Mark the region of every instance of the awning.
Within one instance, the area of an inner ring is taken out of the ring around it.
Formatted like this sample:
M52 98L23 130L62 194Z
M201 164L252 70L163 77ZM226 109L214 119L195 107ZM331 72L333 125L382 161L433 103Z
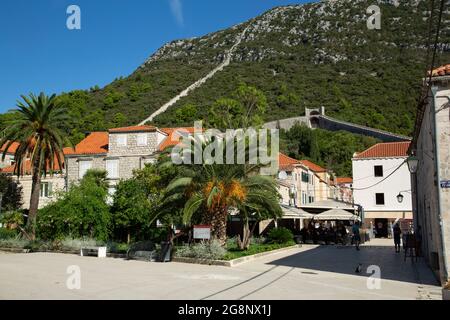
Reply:
M309 213L299 208L289 206L285 205L281 205L282 211L283 211L283 215L282 219L310 219L314 218L315 215Z
M320 214L315 216L313 220L324 221L334 221L338 220L345 221L361 221L361 218L345 210L339 209L332 209Z

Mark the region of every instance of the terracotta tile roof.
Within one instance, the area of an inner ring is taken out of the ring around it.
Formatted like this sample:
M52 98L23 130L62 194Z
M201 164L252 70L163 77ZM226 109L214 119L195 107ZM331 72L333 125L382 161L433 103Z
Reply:
M336 180L336 184L351 184L353 183L353 179L349 177L337 177Z
M29 175L32 173L31 166L31 162L30 160L26 160L21 171L22 176L23 175ZM16 164L0 169L0 172L3 173L10 174L14 174L15 172ZM53 168L54 173L55 172L59 172L61 171L61 167L60 166L55 156L55 158ZM47 168L47 172L52 171L50 170L50 166L48 163ZM63 167L64 165L64 158L60 159L63 161Z
M432 73L432 77L446 76L450 76L450 64L447 64L435 69L431 72ZM428 71L428 75L430 75L430 71L429 73Z
M104 154L108 152L109 137L108 132L94 132L91 133L75 147L75 151L73 148L64 148L64 155L87 155L100 154Z
M153 126L141 125L143 126L134 126L118 128L114 128L109 130L110 133L119 133L138 132L153 132L157 130L157 128Z
M402 157L407 157L408 153L407 152L411 143L412 142L395 142L393 143L381 143L377 144L366 150L358 154L354 157L355 159L374 158L379 158Z
M195 128L193 127L182 127L180 128L165 128L159 129L163 132L168 135L165 139L159 146L159 151L163 151L170 147L172 147L176 145L180 142L180 138L182 137L182 133L186 133L187 131L190 135L194 134Z
M292 171L295 164L300 164L300 161L287 156L281 153L279 153L279 170L286 171Z
M13 142L11 146L8 148L7 153L14 154L20 145L18 142ZM0 148L0 152L3 153L5 151L6 147L8 144L8 142L7 142Z
M326 172L327 170L316 164L308 160L303 160L299 162L313 171L316 172Z

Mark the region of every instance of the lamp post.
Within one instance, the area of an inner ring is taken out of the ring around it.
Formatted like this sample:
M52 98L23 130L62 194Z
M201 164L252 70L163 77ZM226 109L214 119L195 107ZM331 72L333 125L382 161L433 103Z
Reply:
M423 223L419 223L420 218L419 215L419 210L418 189L418 184L417 173L419 165L419 160L415 155L411 155L406 161L407 161L408 168L411 174L413 175L414 179L414 187L413 191L415 198L415 225L416 229Z

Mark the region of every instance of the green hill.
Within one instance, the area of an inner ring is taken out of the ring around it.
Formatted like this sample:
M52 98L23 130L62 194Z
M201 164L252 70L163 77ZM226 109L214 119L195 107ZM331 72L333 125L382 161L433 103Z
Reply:
M118 79L104 88L93 88L88 91L76 91L64 94L60 98L69 106L72 122L69 131L75 143L82 138L85 132L139 123L179 93L223 62L227 52L246 28L242 41L233 54L230 65L199 88L180 100L166 112L155 118L154 123L161 126L191 125L194 120L204 118L210 105L220 98L229 96L242 82L260 89L267 97L270 109L265 116L267 121L302 115L305 107L313 108L325 105L328 115L344 120L407 135L413 131L414 112L425 67L429 9L427 0L408 1L336 0L295 6L277 7L256 18L231 28L197 38L171 42L161 48L130 76ZM444 14L444 31L440 46L439 63L450 62L450 11ZM368 30L366 23L368 16L365 9L377 2L382 12L382 30Z

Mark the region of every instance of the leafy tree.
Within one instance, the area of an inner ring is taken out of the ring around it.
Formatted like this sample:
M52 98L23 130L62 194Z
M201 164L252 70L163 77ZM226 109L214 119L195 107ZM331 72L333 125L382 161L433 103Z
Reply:
M110 233L111 221L111 217L107 201L108 193L103 183L99 183L99 180L94 178L95 175L86 174L78 185L73 185L68 192L59 194L56 201L41 209L37 221L37 226L38 234L41 238L49 240L61 239L67 237L77 238L88 237L103 241L108 240Z
M22 96L23 102L18 102L18 109L10 111L17 118L10 122L8 127L4 132L4 136L0 141L0 147L4 147L3 159L5 158L6 152L14 141L20 144L15 154L15 162L16 160L15 173L19 176L22 174L26 161L31 161L32 181L32 185L29 215L27 223L27 227L30 231L27 235L31 240L35 240L35 221L39 206L40 184L42 175L53 174L53 170L58 164L61 169L63 166L63 148L65 144L70 145L70 143L63 132L67 119L67 112L59 103L58 105L55 94L49 97L42 93L38 96L32 94L28 97Z
M1 208L0 208L2 213L6 211L11 211L20 209L23 203L22 200L22 186L20 185L9 176L4 174L0 174L0 194L2 195Z
M161 207L178 209L180 204L182 204L183 223L189 223L196 220L211 226L212 237L224 245L226 240L226 228L228 216L232 210L238 210L247 220L251 217L264 214L274 217L281 215L281 209L279 203L279 196L275 182L272 178L255 175L260 166L235 165L203 164L201 165L181 165L177 176L165 190L165 199ZM159 210L153 214L153 219L158 218ZM205 144L212 142L207 140Z
M126 125L127 121L127 117L122 113L119 112L115 114L113 124L114 127L122 127Z
M135 171L132 179L122 181L117 185L117 189L113 199L112 214L115 228L118 230L125 230L127 234L127 238L128 244L131 240L132 234L136 236L149 229L151 222L151 211L157 207L161 199L161 189L159 186L160 177L156 172L155 167L149 165L143 169Z
M210 127L215 127L221 129L244 128L261 126L263 123L263 117L267 109L268 104L266 97L263 92L254 87L241 83L235 92L233 93L232 98L222 98L217 100L209 110L209 115L208 119Z
M195 121L198 115L197 107L193 104L187 104L181 108L177 109L175 113L176 119L178 123L183 124L187 124L187 123Z

